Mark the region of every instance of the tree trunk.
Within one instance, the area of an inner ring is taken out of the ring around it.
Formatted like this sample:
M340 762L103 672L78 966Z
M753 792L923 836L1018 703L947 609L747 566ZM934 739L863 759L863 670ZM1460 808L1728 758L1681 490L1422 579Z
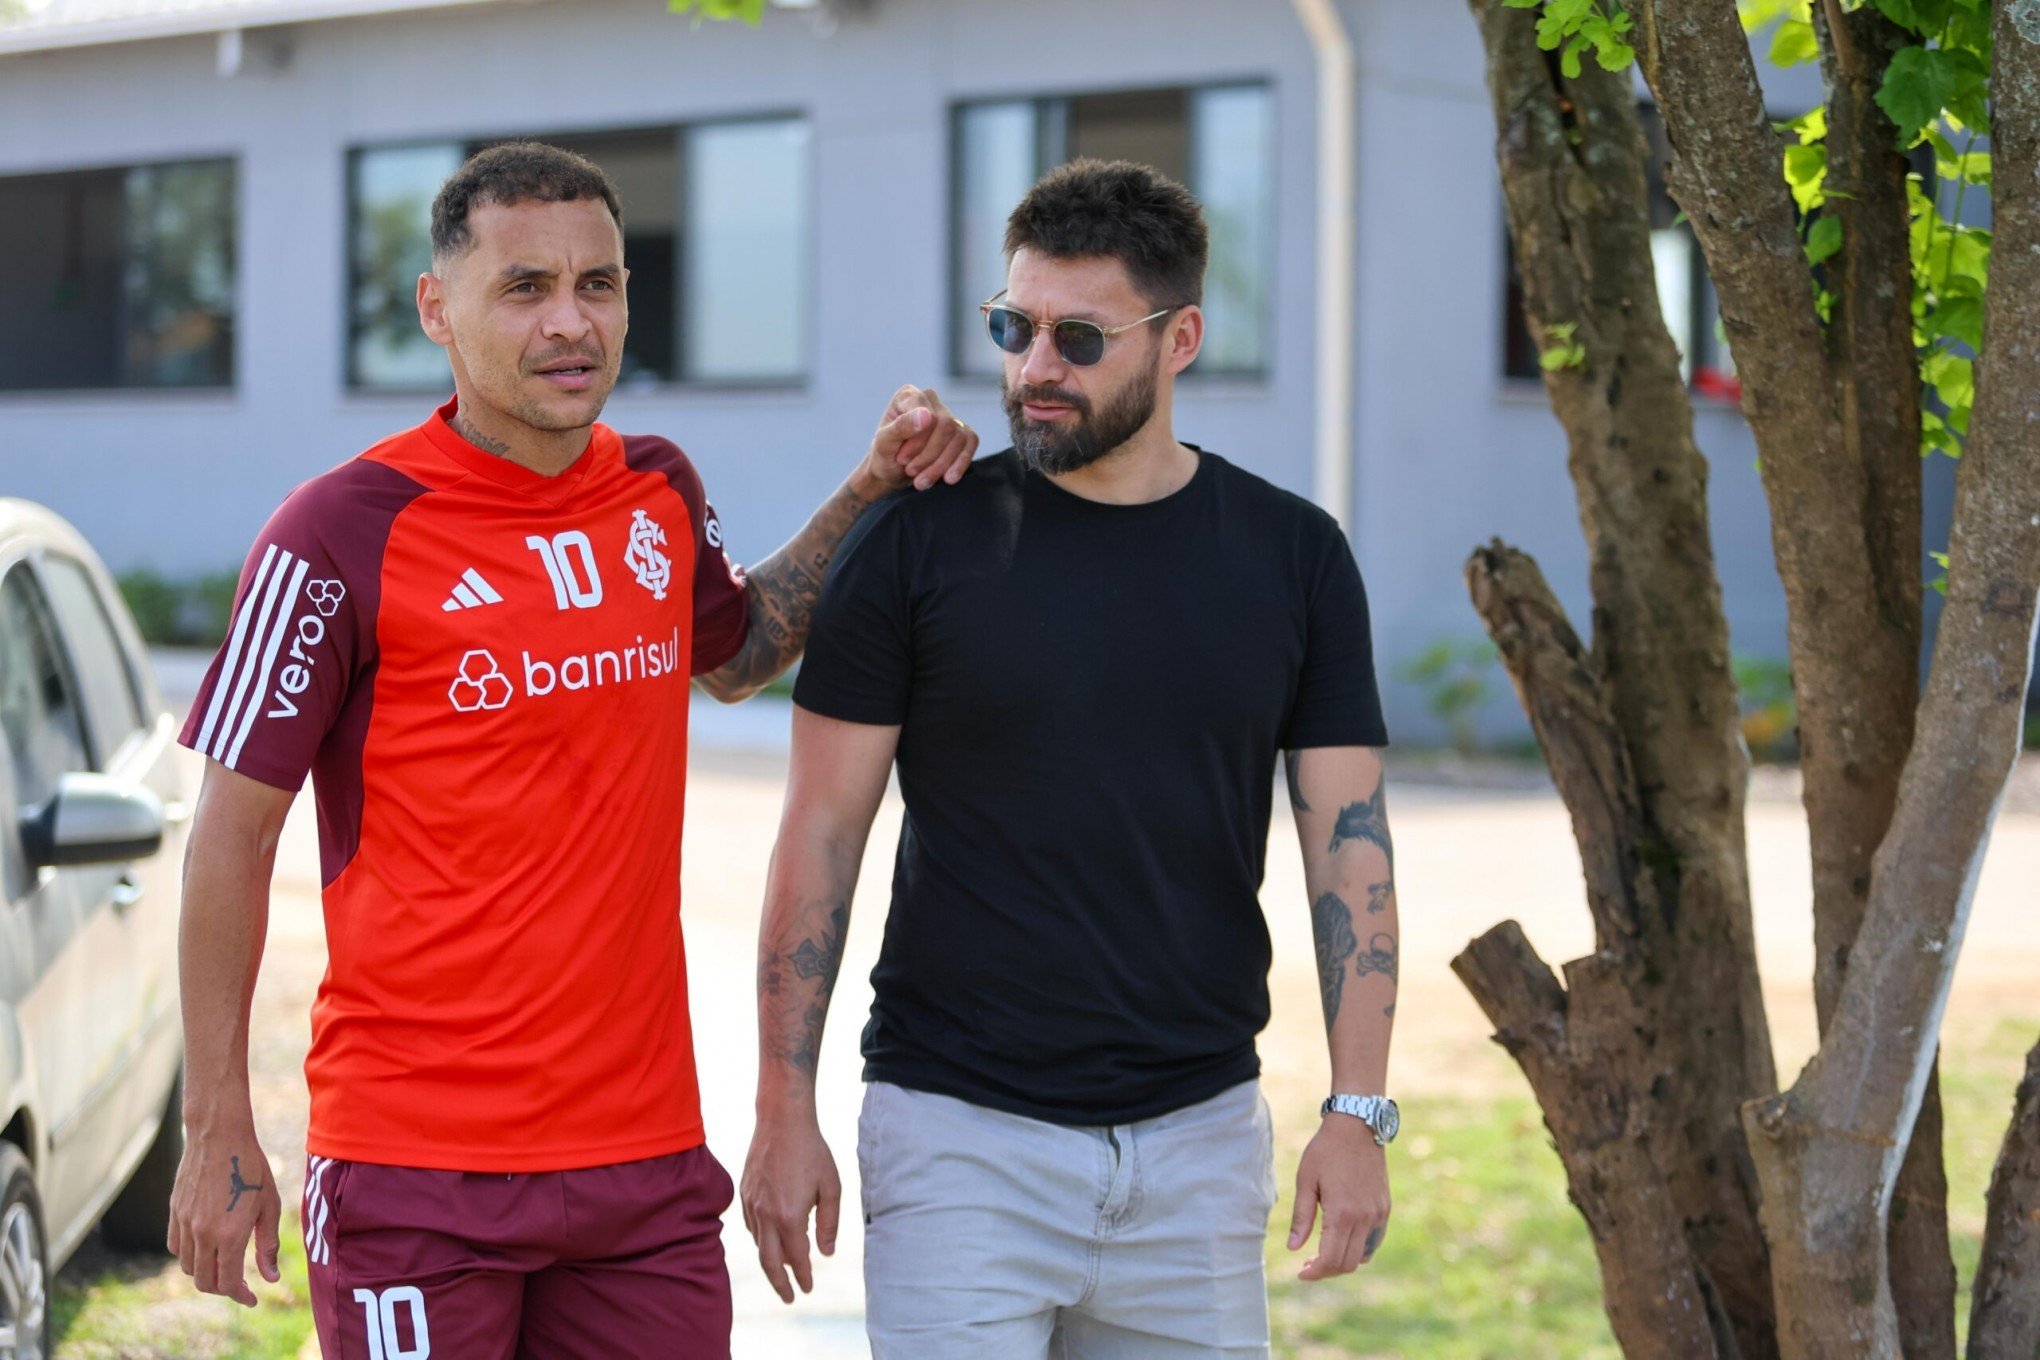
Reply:
M1815 882L1815 1009L1823 1029L1834 1009L1847 959L1866 905L1871 850L1887 829L1906 749L1910 749L1916 688L1902 664L1918 655L1922 632L1920 386L1913 330L1907 160L1898 148L1898 130L1875 100L1886 70L1909 37L1872 5L1846 11L1839 0L1825 0L1813 10L1828 94L1828 208L1843 224L1842 249L1829 267L1834 304L1828 336L1843 438L1864 467L1867 496L1863 510L1878 601L1889 631L1892 740L1866 752L1875 763L1858 765L1863 836L1822 840ZM1954 1360L1957 1285L1948 1228L1937 1072L1928 1087L1895 1192L1889 1235L1890 1276L1906 1360Z
M2040 595L2040 176L2040 47L2019 34L2007 5L1996 11L1994 73L1995 240L1970 435L1957 477L1948 598L1892 825L1874 859L1868 906L1821 1049L1790 1091L1744 1112L1764 1192L1763 1216L1774 1255L1782 1345L1787 1357L1898 1356L1898 1318L1888 1282L1885 1218L1905 1145L1921 1105L1947 993L1990 827L2019 746L2022 710L2033 661L2036 595Z
M1678 1072L1680 1078L1629 1096L1651 1115L1637 1125L1677 1208L1711 1299L1749 1360L1771 1353L1771 1289L1750 1171L1735 1109L1776 1086L1756 966L1742 825L1747 763L1740 743L1727 633L1708 529L1705 463L1693 442L1688 396L1657 301L1646 200L1646 151L1627 80L1591 67L1570 81L1535 43L1535 17L1491 0L1471 0L1484 40L1498 132L1497 154L1532 334L1542 342L1563 325L1585 359L1545 375L1550 403L1566 431L1595 599L1593 651L1579 660L1605 711L1605 731L1590 737L1539 729L1553 767L1576 758L1554 744L1589 739L1601 753L1589 762L1621 767L1620 786L1567 795L1588 874L1600 942L1643 989L1626 1003L1651 1022L1636 1029L1633 1069Z
M1971 1360L2023 1360L2040 1354L2040 1044L2028 1053L2025 1074L2015 1098L2012 1118L1997 1161L1988 1196L1986 1230L1973 1293L1968 1355Z

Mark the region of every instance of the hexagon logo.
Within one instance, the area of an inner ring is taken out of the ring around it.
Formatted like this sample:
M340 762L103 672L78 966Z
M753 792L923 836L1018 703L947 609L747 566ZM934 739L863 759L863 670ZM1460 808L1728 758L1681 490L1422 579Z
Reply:
M455 709L464 712L499 710L506 707L513 693L511 683L492 654L486 648L467 651L460 664L459 672L449 689L449 697Z

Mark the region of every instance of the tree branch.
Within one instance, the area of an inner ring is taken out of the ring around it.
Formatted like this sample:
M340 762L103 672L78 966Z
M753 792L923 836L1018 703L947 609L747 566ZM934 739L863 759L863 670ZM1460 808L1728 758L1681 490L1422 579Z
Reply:
M1989 1189L1982 1253L1974 1284L1968 1351L1973 1360L1993 1360L1997 1357L2040 1355L2040 1043L2030 1051Z

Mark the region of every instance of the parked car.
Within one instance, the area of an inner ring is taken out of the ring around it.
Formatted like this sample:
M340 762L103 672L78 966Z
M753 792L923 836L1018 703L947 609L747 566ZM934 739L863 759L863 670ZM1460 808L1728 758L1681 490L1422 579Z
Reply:
M96 1223L116 1247L163 1250L169 1194L182 1148L176 937L182 843L188 817L174 757L175 726L159 696L140 637L108 573L78 532L49 512L20 500L0 499L0 800L0 1111L0 1360L40 1360L50 1352L50 1280Z

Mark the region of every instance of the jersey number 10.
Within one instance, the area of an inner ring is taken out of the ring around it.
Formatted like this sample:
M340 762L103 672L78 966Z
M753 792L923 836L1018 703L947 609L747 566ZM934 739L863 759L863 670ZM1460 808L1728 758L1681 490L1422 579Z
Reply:
M527 536L527 547L540 553L554 589L558 610L595 608L602 602L603 589L592 544L584 531L574 530L560 533L549 540L537 535Z

